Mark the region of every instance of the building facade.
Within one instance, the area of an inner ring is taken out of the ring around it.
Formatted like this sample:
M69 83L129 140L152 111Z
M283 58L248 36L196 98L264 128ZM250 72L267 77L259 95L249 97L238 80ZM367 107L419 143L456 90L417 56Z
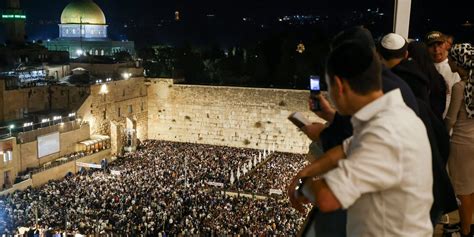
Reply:
M70 58L76 58L85 55L112 56L116 53L123 51L127 52L133 55L135 54L134 41L115 41L108 38L107 27L108 27L104 13L98 5L91 0L74 0L64 8L61 17L61 24L59 24L59 38L49 41L43 43L49 50L56 51L65 51L69 52Z

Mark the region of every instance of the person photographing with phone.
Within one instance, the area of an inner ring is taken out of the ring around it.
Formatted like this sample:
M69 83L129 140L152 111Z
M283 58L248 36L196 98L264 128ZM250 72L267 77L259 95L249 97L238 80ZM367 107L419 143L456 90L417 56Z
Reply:
M381 65L374 51L361 43L354 41L349 41L341 44L334 48L327 61L327 73L326 78L329 96L334 104L338 113L343 116L352 116L351 123L354 129L353 135L347 139L340 145L333 148L299 172L293 179L288 188L288 195L293 206L300 211L304 211L302 204L310 200L322 213L343 209L347 210L347 223L346 228L348 236L418 236L425 237L432 236L433 230L429 213L433 200L432 190L431 151L425 128L420 118L405 104L399 89L393 90L384 95L382 90Z
M352 136L353 132L351 121L351 116L346 115L342 115L336 111L328 101L325 96L318 96L321 107L321 111L314 113L327 122L325 124L321 123L310 123L300 129L314 142L310 144L309 160L314 160L321 154L313 155L318 153L326 152L326 154L317 159L321 159L331 154L342 153L342 149L335 149L336 153L328 151L336 147L340 147L344 140ZM313 207L313 209L307 218L307 222L302 230L303 236L314 236L308 230L314 230L318 237L345 237L346 233L345 229L346 223L346 210L339 209L338 211L324 213L319 211L317 207ZM404 103L418 115L419 111L415 96L409 87L403 80L393 73L386 67L382 67L382 89L384 94L397 89L400 89ZM331 49L334 49L346 42L359 42L371 50L375 51L375 43L371 34L365 27L357 26L342 31L334 37L331 43ZM345 62L349 64L351 60L358 61L358 56ZM313 107L311 98L309 104L311 111ZM335 165L330 163L331 167Z

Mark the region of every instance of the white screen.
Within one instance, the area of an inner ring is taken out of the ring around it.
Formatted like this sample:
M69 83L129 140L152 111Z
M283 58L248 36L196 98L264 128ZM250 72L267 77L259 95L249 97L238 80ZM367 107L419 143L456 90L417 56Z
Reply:
M38 158L40 158L60 151L60 143L59 138L60 140L59 132L55 132L47 135L37 137L38 149Z

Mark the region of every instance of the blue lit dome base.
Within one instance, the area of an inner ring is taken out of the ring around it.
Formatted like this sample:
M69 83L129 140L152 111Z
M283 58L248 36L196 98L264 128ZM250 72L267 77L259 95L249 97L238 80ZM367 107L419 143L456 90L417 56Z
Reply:
M59 26L60 34L60 38L74 38L95 39L106 39L107 37L107 25L103 25L79 24L60 24Z

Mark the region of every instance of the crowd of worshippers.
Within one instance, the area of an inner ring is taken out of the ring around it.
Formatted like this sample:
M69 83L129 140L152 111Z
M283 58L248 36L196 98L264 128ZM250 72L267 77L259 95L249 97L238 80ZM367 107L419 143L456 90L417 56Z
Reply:
M270 189L279 190L286 190L292 175L304 167L306 161L304 156L300 154L282 153L273 153L270 160L258 167L248 175L237 181L237 183L233 185L232 190L237 190L246 193L269 195Z
M411 41L398 34L390 33L375 41L369 30L358 26L341 31L332 40L323 78L328 84L328 96L313 95L309 101L309 108L328 123L316 122L301 129L313 142L309 150L310 164L296 172L287 190L291 206L305 214L304 203L311 202L313 206L304 232L320 237L331 236L416 236L431 237L435 226L441 222L442 216L458 209L461 223L444 223L444 234L463 236L474 236L474 232L471 228L474 203L474 179L472 175L474 168L474 47L469 43L453 42L453 37L438 31L429 32L423 42Z
M67 177L60 181L52 181L38 188L31 188L0 198L0 231L7 234L15 234L19 227L34 227L37 220L37 227L50 234L56 232L79 233L83 234L104 233L157 236L198 235L202 236L243 235L292 236L296 234L303 220L290 206L286 200L270 198L259 200L238 196L229 196L206 185L207 180L228 182L230 169L235 167L240 163L244 163L258 154L257 150L185 143L177 143L151 140L147 140L142 143L137 151L118 157L116 161L109 165L109 170L89 170L85 174Z

